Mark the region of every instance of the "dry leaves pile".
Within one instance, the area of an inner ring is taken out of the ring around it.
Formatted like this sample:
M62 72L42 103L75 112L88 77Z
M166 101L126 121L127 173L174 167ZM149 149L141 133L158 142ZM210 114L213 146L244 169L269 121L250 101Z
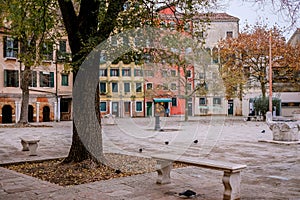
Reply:
M115 178L135 175L155 171L155 167L156 161L152 159L139 157L116 154L106 154L106 158L109 164L108 166L101 164L97 166L94 162L88 161L77 163L62 164L62 159L43 161L44 162L39 162L15 164L5 166L6 168L31 176L38 178L42 180L63 186L76 185ZM185 165L179 163L175 163L173 167L184 167Z

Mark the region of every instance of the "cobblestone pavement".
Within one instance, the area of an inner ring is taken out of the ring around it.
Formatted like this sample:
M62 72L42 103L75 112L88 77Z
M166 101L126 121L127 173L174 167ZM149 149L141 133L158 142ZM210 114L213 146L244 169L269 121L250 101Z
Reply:
M242 172L241 195L243 199L286 199L293 200L300 199L300 171L299 144L289 145L257 142L262 139L268 140L272 138L271 132L264 122L246 122L241 118L225 118L192 117L189 122L184 122L178 117L161 118L161 131L154 131L154 118L115 119L117 125L108 125L103 121L104 152L113 152L141 156L137 149L143 148L143 156L147 157L160 152L167 152L171 149L187 156L196 157L206 157L212 159L228 161L248 165ZM171 174L172 184L162 185L155 184L157 173L150 173L69 187L63 187L0 167L0 199L102 199L125 200L179 199L178 193L190 188L198 193L194 199L205 199L209 200L222 199L223 195L222 172L194 167L189 167L173 170ZM71 142L71 122L58 122L56 123L44 123L53 127L27 128L0 128L0 164L19 162L30 160L39 160L63 157L67 155ZM37 156L29 156L27 151L22 152L19 137L36 137L40 139ZM195 139L199 140L197 144L193 143ZM169 145L165 145L164 141L169 141ZM265 129L265 133L260 132Z

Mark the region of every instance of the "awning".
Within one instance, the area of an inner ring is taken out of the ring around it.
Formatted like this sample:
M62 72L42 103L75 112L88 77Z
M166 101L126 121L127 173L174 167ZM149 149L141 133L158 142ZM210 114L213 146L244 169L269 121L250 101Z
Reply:
M153 100L155 103L160 102L172 102L172 99L170 98L153 98Z

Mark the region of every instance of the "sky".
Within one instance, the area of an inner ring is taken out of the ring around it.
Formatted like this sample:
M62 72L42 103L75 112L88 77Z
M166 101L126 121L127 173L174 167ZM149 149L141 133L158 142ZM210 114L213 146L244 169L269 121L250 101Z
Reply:
M261 5L255 4L248 2L244 2L241 0L226 0L226 4L224 7L221 11L225 12L228 14L239 18L240 20L239 25L240 23L240 32L246 24L247 23L251 25L253 25L257 22L266 22L271 27L276 24L281 28L284 29L282 30L287 29L288 26L289 28L289 23L281 13L277 12L276 13L276 8L272 7L274 6L269 4L267 5ZM283 34L287 40L290 39L291 36L295 30L295 27L293 30L289 29L284 32Z

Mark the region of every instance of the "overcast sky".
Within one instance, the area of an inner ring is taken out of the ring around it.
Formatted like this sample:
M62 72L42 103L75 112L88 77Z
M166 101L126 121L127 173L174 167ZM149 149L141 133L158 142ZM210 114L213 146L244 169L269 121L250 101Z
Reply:
M280 13L276 12L276 9L271 5L264 5L264 6L247 2L248 3L246 3L241 0L226 0L227 4L222 11L223 11L240 19L240 30L242 30L246 23L247 23L251 25L255 24L257 21L260 22L267 22L270 26L271 27L276 23L279 27L284 28L289 27L289 23L283 18L287 18ZM284 32L284 35L288 41L295 29L292 30L288 30Z

